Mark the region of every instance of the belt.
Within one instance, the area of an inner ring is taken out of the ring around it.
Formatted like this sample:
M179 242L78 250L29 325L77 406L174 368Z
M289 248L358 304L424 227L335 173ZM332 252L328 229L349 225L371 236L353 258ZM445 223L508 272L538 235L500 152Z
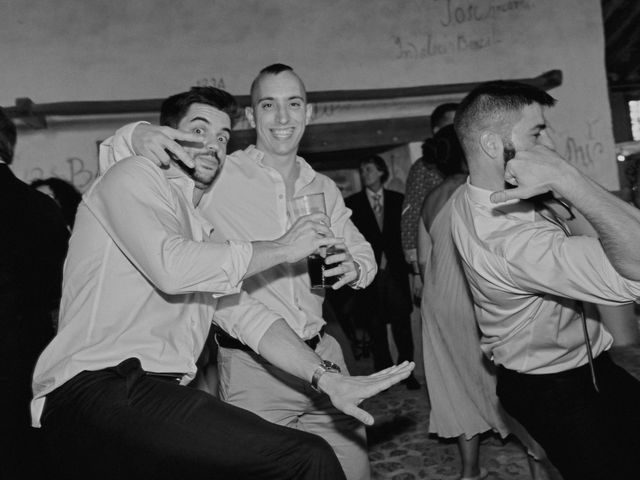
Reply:
M245 351L254 351L249 347L238 340L232 337L225 332L217 328L214 334L216 342L220 347L237 349ZM312 350L315 350L318 344L324 335L325 333L325 327L324 325L316 335L304 341Z
M180 373L166 372L152 372L144 371L145 375L152 378L168 382L179 384L182 379L184 375Z

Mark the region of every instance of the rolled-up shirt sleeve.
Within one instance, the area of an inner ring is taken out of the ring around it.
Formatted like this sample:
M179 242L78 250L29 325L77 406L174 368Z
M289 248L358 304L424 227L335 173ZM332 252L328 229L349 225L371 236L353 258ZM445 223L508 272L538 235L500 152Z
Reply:
M567 236L558 228L545 222L533 222L526 228L503 232L508 239L505 243L504 257L507 263L507 274L513 283L525 292L538 292L605 305L613 305L635 301L640 297L640 282L628 280L618 274L609 261L598 239L587 236Z
M126 125L117 130L114 135L101 142L99 149L99 174L102 175L112 166L120 160L136 155L133 149L132 142L132 135L136 126L143 123L147 124L149 122L135 122Z
M168 294L176 294L194 292L210 292L216 295L222 295L238 292L254 251L250 243L231 241L224 243L192 240L191 232L186 230L184 219L178 216L174 195L162 171L143 157L132 157L109 169L85 196L85 204L100 223L120 250L155 287Z
M370 244L351 221L351 210L345 206L344 200L338 188L332 183L326 187L325 193L327 197L327 207L331 222L331 227L334 233L338 237L343 237L346 245L355 262L359 263L360 269L360 276L355 283L351 285L352 288L359 289L366 287L372 282L377 272L377 265L373 250Z

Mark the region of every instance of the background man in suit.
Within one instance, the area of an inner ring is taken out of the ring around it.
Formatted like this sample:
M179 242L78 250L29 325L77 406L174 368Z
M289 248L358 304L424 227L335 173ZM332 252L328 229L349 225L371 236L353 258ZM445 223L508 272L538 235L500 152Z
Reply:
M4 390L0 397L0 443L5 446L0 457L0 478L31 478L41 462L34 461L41 455L41 448L36 444L37 434L30 426L31 377L37 357L54 335L53 312L57 311L62 281L62 267L66 253L69 233L59 208L53 200L16 178L10 169L17 137L16 127L0 108L0 219L1 225L0 246L0 361L3 367L0 371L0 384Z
M387 323L391 324L395 344L398 351L398 361L412 360L414 351L410 318L412 307L408 275L408 266L405 261L401 241L400 221L404 195L383 188L384 183L388 180L389 172L385 162L380 156L373 156L363 160L360 165L360 172L363 190L347 198L345 203L352 211L352 221L372 246L378 267L378 273L371 285L356 293L356 312L362 323L368 326L375 369L382 369L393 365L389 349L387 334ZM404 382L409 389L419 389L420 385L412 374Z

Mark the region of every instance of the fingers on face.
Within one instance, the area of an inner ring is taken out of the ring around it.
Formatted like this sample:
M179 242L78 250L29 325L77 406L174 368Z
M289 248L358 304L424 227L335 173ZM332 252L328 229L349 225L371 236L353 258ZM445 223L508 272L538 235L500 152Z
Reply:
M167 142L166 148L182 162L189 166L193 166L193 160L179 144L173 141Z

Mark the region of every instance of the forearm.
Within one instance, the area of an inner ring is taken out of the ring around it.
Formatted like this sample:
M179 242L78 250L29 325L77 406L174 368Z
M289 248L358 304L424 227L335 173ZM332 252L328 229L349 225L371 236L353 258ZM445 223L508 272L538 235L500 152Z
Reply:
M380 392L408 376L415 364L405 362L399 366L390 368L368 377L354 377L332 372L327 372L320 376L317 387L328 396L334 406L339 410L356 418L367 425L373 424L373 417L357 406L365 399ZM323 360L301 340L283 319L278 319L266 330L259 343L260 355L276 367L305 381L311 382L313 376Z
M312 349L308 347L283 319L279 319L272 323L270 327L266 330L259 343L259 354L272 364L286 372L306 381L310 382L314 372L322 360Z
M622 276L632 280L640 280L640 251L637 247L637 240L640 236L640 210L623 201L586 176L580 173L574 173L562 181L554 190L569 201L574 207L584 215L597 232L607 256L614 267Z
M274 241L256 241L251 242L253 247L253 253L246 272L243 278L247 278L257 273L265 270L277 265L288 261L288 250L285 246Z
M419 222L418 229L418 239L417 258L416 265L412 268L416 268L419 270L416 272L415 269L413 273L418 273L423 280L424 278L424 274L427 261L427 257L429 253L430 249L430 245L431 241L429 235L423 222Z

